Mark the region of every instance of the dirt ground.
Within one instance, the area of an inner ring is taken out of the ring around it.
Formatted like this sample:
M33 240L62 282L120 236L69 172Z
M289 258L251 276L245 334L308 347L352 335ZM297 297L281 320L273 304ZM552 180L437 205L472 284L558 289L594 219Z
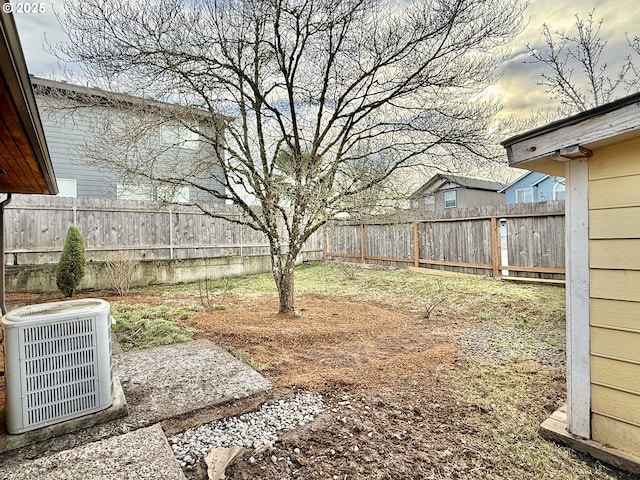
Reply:
M277 299L266 295L248 301L235 298L227 300L235 306L224 311L210 310L196 315L190 321L190 326L195 327L199 334L235 348L248 351L253 359L278 386L303 388L321 393L328 388L332 391L337 384L378 389L386 387L395 388L401 382L419 386L439 370L451 368L458 350L454 340L462 331L454 320L426 325L418 315L413 316L362 303L352 302L337 298L303 295L299 300L302 317L296 319L277 315Z
M453 446L441 441L454 426L452 401L443 377L454 368L459 347L457 340L466 330L453 319L442 319L428 324L419 316L336 298L306 295L300 297L302 318L296 319L276 315L276 298L266 295L224 311L209 311L195 316L191 323L203 335L249 352L256 363L265 368L265 374L281 387L302 388L323 395L330 408L316 423L289 434L271 450L255 456L256 462L240 461L227 472L231 479L280 478L425 478L443 473L442 454Z
M321 394L329 408L312 423L287 433L270 449L248 453L227 469L227 479L329 479L340 480L371 479L628 479L632 477L578 453L542 440L537 434L537 426L564 402L564 349L550 341L544 328L517 331L485 319L481 321L454 305L443 304L426 319L423 311L400 305L393 307L358 301L340 295L298 294L297 306L303 316L296 318L277 315L277 299L274 294L258 293L239 295L225 294L224 309L201 308L184 321L184 325L197 330L196 338L209 338L229 348L233 352L245 351L256 369L283 389L303 389ZM112 302L180 307L194 304L194 295L138 294L121 297L103 297ZM186 472L190 479L207 478L204 464L194 471Z
M229 479L399 479L632 478L590 458L542 440L537 434L537 426L564 402L564 348L549 346L545 331L519 331L476 320L455 306L442 305L426 320L423 310L370 304L335 295L300 294L296 303L303 317L277 316L277 298L271 294L244 296L226 296L224 310L210 309L198 312L186 322L199 332L197 336L210 338L234 350L248 351L255 367L280 387L305 389L322 395L329 409L313 423L287 434L270 449L246 455L226 470ZM540 472L550 453L566 464L556 472ZM206 478L203 465L189 477ZM504 393L514 390L517 399L503 398ZM178 295L172 299L176 306L183 304Z

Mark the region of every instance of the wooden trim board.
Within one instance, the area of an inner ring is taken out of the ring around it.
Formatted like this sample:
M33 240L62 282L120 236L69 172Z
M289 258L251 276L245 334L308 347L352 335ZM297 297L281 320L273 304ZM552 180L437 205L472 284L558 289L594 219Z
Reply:
M539 434L544 438L567 446L571 448L588 454L598 459L616 467L635 474L640 474L640 458L613 448L607 447L595 441L582 438L572 434L567 431L567 405L565 404L541 424L539 428Z
M584 159L566 162L566 184L567 194L565 203L566 213L566 286L567 304L566 308L567 348L567 423L569 432L587 439L591 438L590 328L590 311L589 307L590 293L589 256L588 162Z

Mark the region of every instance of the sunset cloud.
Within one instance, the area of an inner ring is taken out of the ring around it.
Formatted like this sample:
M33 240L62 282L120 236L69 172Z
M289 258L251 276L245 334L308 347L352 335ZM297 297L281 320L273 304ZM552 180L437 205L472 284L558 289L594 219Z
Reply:
M603 23L600 33L601 38L607 41L603 59L608 65L607 71L613 78L626 56L632 53L627 43L627 36L640 35L640 4L635 0L619 0L612 2L606 2L593 0L564 2L556 0L533 0L527 10L528 20L527 28L512 42L510 60L505 64L504 73L497 86L505 106L504 113L521 117L525 117L537 111L555 107L555 103L545 91L545 87L536 84L543 70L543 66L539 64L529 64L523 63L530 58L524 45L528 44L534 48L543 48L545 44L542 28L545 22L552 32L559 31L571 35L575 29L576 14L585 20L595 7L594 16L595 21L602 19ZM640 56L637 61L640 65Z
M542 71L542 65L523 63L529 58L524 45L529 44L533 47L543 47L542 25L546 23L552 31L573 32L576 13L584 20L595 7L594 18L604 20L600 36L608 42L605 52L609 75L614 76L625 57L632 52L627 45L627 36L640 35L640 4L635 0L604 1L600 0L572 0L568 2L560 0L532 0L526 12L528 18L526 29L512 42L509 60L505 65L503 76L496 86L492 87L491 92L501 98L505 106L504 114L526 117L534 112L551 108L555 106L544 87L536 85ZM61 75L57 59L44 49L45 37L49 43L54 44L65 41L65 36L61 29L54 12L63 13L62 0L46 1L46 12L15 15L30 72L38 76L55 77ZM636 61L640 65L640 56Z

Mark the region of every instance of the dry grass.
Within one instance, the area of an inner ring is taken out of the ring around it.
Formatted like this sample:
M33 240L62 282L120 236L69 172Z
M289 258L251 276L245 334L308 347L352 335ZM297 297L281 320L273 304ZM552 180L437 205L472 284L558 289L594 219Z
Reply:
M465 361L451 378L453 390L458 401L472 406L467 413L465 423L472 427L473 434L460 434L460 441L480 456L489 459L495 465L496 471L492 478L509 479L521 478L525 479L631 479L632 477L576 452L542 439L537 433L538 426L559 403L563 402L564 377L557 367L544 366L534 361L510 361L503 365L476 359Z

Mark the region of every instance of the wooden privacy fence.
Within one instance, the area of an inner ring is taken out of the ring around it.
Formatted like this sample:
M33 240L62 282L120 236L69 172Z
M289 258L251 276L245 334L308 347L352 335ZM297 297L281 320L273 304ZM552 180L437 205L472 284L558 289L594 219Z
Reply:
M227 218L213 218L194 208L179 206L165 206L157 202L135 201L92 198L72 198L32 195L15 195L5 211L5 265L32 265L57 263L64 244L65 236L70 225L76 225L82 233L85 243L88 261L105 261L112 252L127 252L131 259L176 259L269 255L269 246L266 237L262 234L232 221L241 215L238 209L231 205L220 205L215 208ZM316 233L307 243L304 251L322 252L322 234Z
M414 212L414 220L405 218L393 222L370 219L366 221L334 221L327 225L325 243L325 258L352 259L365 263L377 263L423 267L497 277L502 275L559 279L564 278L565 269L564 222L564 202L546 202L542 203L483 207L479 209L458 209L446 211L439 215Z

